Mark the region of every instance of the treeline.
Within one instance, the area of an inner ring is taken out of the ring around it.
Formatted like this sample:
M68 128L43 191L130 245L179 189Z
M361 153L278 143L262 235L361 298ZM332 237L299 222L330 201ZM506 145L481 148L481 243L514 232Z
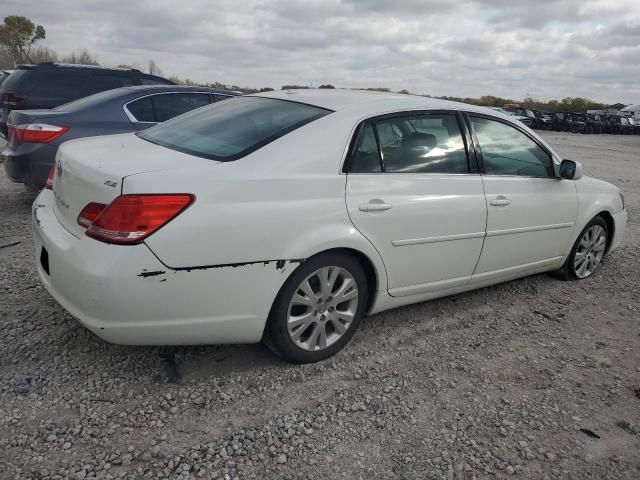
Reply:
M627 105L621 103L611 104L607 104L596 102L592 100L580 97L566 97L560 100L541 101L531 97L528 97L523 100L516 100L492 96L482 96L479 98L467 98L444 96L439 98L481 106L487 106L502 107L506 104L515 103L525 108L553 112L586 112L587 110L618 109L622 108Z

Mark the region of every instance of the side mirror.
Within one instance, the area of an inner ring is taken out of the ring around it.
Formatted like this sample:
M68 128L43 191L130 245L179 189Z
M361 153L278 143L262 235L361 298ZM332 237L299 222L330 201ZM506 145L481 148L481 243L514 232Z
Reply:
M583 168L581 163L573 160L564 159L561 163L559 171L559 177L564 179L573 180L579 180L583 175Z

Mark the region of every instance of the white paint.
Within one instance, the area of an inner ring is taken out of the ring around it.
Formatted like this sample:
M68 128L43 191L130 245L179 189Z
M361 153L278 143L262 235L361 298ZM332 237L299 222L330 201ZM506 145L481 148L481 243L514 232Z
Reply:
M44 190L34 202L34 235L37 261L43 245L49 253L50 276L37 266L44 285L67 310L98 335L112 342L134 344L186 344L260 341L269 310L279 290L301 260L330 249L343 248L359 251L372 262L378 281L371 313L558 268L564 261L581 230L598 212L610 212L616 224L612 248L618 247L627 219L616 187L594 179L566 180L481 175L409 174L342 174L341 169L354 128L365 118L385 113L427 109L469 110L511 119L483 108L412 96L342 91L309 91L265 93L263 95L325 106L335 112L294 131L238 161L218 163L160 147L128 134L65 142L58 152L63 161L63 175L54 181L54 192ZM193 193L197 198L193 205L138 246L111 246L85 236L75 219L88 202L108 203L121 193ZM561 159L554 154L556 168Z

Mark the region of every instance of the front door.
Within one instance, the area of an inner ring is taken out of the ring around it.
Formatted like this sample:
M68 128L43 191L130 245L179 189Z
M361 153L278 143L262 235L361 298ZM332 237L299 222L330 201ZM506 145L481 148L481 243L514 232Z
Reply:
M549 151L525 132L501 120L485 116L470 114L470 122L479 144L484 171L483 178L488 208L487 233L481 257L476 270L476 276L506 273L553 265L568 254L577 213L578 201L574 182L556 177L553 159Z
M427 114L406 113L372 119L362 124L347 165L348 172L346 198L349 215L355 227L372 243L382 256L387 272L389 293L394 296L404 296L452 288L469 282L480 255L485 231L487 209L481 176L471 171L465 142L457 115L452 112Z

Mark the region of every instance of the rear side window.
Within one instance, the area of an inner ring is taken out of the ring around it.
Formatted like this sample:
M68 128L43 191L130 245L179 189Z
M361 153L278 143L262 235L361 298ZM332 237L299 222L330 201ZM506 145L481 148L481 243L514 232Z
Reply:
M487 174L496 175L514 175L536 177L555 177L552 157L529 137L515 128L502 122L471 116L472 126L478 140Z
M367 123L359 131L355 149L352 158L351 171L355 173L373 173L382 171L382 166L377 144L373 124Z
M258 97L239 97L229 101L215 103L208 107L190 112L138 134L141 138L159 145L189 154L220 161L231 161L242 157L304 125L328 114L330 110L289 101Z
M117 88L133 85L134 83L133 78L124 75L108 74L94 74L89 78L87 88L87 95Z
M155 117L152 100L150 99L153 97L145 97L129 103L125 107L134 118L139 122L156 122Z
M156 121L162 122L197 108L210 104L209 93L172 93L170 94L153 95L153 102L155 107Z
M33 89L33 93L39 97L57 99L69 99L67 100L78 98L79 94L78 87L78 81L82 83L84 79L82 77L75 75L65 75L63 71L59 73L52 73L41 78L38 82L37 87Z
M390 173L436 173L451 174L468 173L469 169L466 148L456 115L452 114L415 114L385 118L372 122L360 130L361 134L351 160L350 173L368 173L378 171ZM375 149L370 145L373 136ZM380 162L380 170L376 165L376 161ZM373 134L377 134L377 138Z

